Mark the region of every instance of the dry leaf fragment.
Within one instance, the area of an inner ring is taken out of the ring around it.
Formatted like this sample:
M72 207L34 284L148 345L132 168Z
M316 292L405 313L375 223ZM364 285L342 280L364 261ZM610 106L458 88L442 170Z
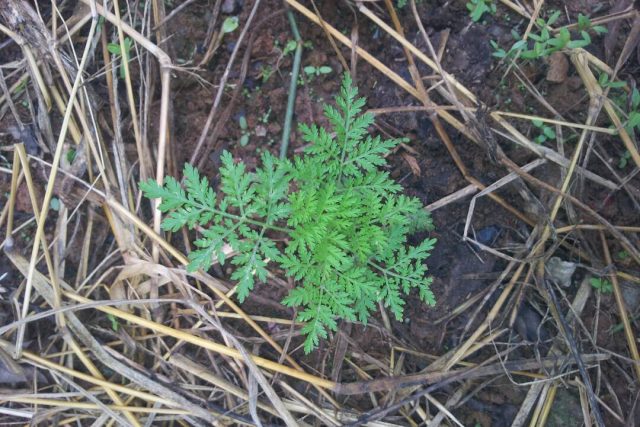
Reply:
M421 175L421 169L415 157L406 152L402 152L401 154L403 158L408 164L412 172L415 176L420 177Z

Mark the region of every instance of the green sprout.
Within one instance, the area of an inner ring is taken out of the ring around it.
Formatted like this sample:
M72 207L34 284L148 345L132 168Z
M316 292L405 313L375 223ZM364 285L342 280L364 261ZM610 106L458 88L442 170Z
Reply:
M120 78L124 80L126 77L126 73L125 62L128 62L130 59L130 52L133 46L133 42L131 38L125 36L124 43L124 53L119 43L110 43L107 45L107 49L111 54L116 55L121 57L122 59L119 70L120 74Z
M541 133L533 140L538 144L542 144L548 140L552 140L556 138L556 134L553 128L540 120L535 119L531 121L535 127L539 129Z
M597 290L603 294L608 294L612 293L613 289L611 282L605 279L592 277L591 279L590 277L590 283L593 288Z
M240 145L244 147L245 146L249 143L251 133L249 129L248 128L248 124L245 116L241 115L238 120L239 126L241 130L241 136L239 141Z
M491 0L471 0L465 4L470 13L471 18L473 22L477 22L481 20L482 16L486 13L495 14L497 9L495 3Z

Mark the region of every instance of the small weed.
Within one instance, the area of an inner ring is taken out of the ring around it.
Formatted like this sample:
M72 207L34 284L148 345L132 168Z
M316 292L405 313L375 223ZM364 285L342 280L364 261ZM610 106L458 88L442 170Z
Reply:
M269 122L272 111L271 107L269 107L267 111L260 117L259 121L264 124L268 124Z
M625 125L625 128L629 134L633 134L636 130L640 130L640 91L636 88L634 88L631 94L630 101L630 111L628 115L628 119Z
M533 140L538 144L542 144L548 140L552 140L556 138L556 134L552 126L550 126L542 121L538 120L532 120L532 124L542 132Z
M224 34L230 33L234 31L238 28L239 24L239 20L237 16L230 16L232 17L228 17L223 21L222 30Z
M589 18L586 15L580 14L578 16L578 31L582 32L583 31L592 31L599 35L607 32L606 27L598 25L593 26Z
M317 66L319 67L311 66L306 66L303 70L306 75L310 77L319 77L319 76L331 73L333 71L331 67L329 66L324 65L322 66Z
M571 40L571 34L567 28L562 27L554 37L551 36L550 26L554 24L560 16L560 11L555 11L546 21L539 17L536 22L541 29L539 34L531 33L528 37L534 41L533 49L522 50L520 57L524 59L536 59L549 56L552 53L567 48L571 49L585 47L591 43L591 39L587 31L580 31L582 38L577 40Z
M619 169L623 169L627 166L630 159L631 159L631 155L630 151L626 150L625 151L620 157L617 165Z
M68 150L66 154L66 159L69 164L72 164L76 157L77 153L78 152L74 149L72 148Z
M491 0L470 0L466 5L467 9L469 10L472 21L476 22L480 21L482 17L485 13L489 13L495 15L496 11L496 7L495 3Z
M609 294L613 291L613 287L610 281L609 281L605 279L592 277L590 280L590 283L593 288L599 291L603 294Z
M241 132L241 136L239 140L240 145L244 147L245 146L249 143L251 133L248 127L247 121L245 115L241 115L238 120L239 125Z
M107 317L109 320L111 324L111 327L114 332L118 332L119 327L119 323L118 318L113 315L114 314L107 313Z
M297 46L297 44L295 40L288 40L284 47L282 51L282 56L286 56L294 52Z
M124 80L126 77L126 71L124 63L129 61L130 57L130 52L133 45L133 41L129 37L125 37L124 42L124 52L123 52L119 43L109 43L107 46L107 50L112 54L116 55L121 56L122 60L119 70L120 74L120 78Z
M27 86L28 80L28 79L24 78L16 88L15 91L16 94L19 94L25 90Z
M624 261L630 258L630 255L628 251L624 250L622 250L615 254L615 257L617 260Z
M640 132L640 91L635 87L628 93L622 89L627 88L627 83L623 81L610 81L609 76L605 73L601 73L598 78L598 82L601 87L605 89L611 89L610 98L620 112L622 116L626 117L623 126L627 133L633 138L638 130ZM619 159L617 167L624 170L631 158L631 153L626 149ZM610 128L616 131L614 126L610 124Z
M536 23L540 30L539 34L532 31L529 35L529 39L533 41L533 47L516 31L512 29L512 34L516 41L507 51L499 46L494 40L490 41L492 47L494 51L492 56L503 59L507 58L532 60L547 57L554 52L564 49L573 49L587 47L591 42L590 30L598 34L606 33L606 28L599 26L592 26L590 21L585 15L579 15L578 22L578 30L580 38L576 39L572 39L571 32L565 27L561 27L553 36L551 26L558 20L561 15L561 11L554 11L548 19L538 18Z
M320 76L330 74L333 70L329 65L314 66L310 65L303 68L303 72L298 77L298 85L301 86L311 82L311 81Z
M267 83L270 78L274 73L276 71L269 65L263 65L260 70L259 76L263 84Z
M608 88L613 89L622 88L626 86L626 82L616 81L610 81L609 79L609 75L606 73L601 73L599 76L598 81L599 85L604 89Z
M396 5L398 9L402 9L406 7L408 3L408 0L397 0L396 3ZM416 5L421 3L424 0L416 0Z

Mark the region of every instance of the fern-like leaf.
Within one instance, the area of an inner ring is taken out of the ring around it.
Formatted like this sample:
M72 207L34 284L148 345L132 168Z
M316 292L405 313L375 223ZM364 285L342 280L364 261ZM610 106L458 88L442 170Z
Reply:
M189 270L209 269L213 262L227 263L224 249L227 244L237 253L230 261L234 268L230 279L237 281L237 298L243 302L258 283L267 280L269 262L275 262L297 284L282 301L287 306L300 308L297 320L305 323L301 331L305 336L304 351L308 353L337 329L339 319L366 322L381 301L398 320L402 319L406 295L415 291L423 302L431 306L435 303L425 262L434 246L436 239L427 239L415 246L407 246L407 237L410 232L432 228L431 219L419 200L399 194L401 189L382 168L386 165L386 157L401 140L387 140L367 134L374 120L373 114L361 113L366 103L346 75L334 106L325 106L325 115L331 127L327 129L314 125L300 125L300 134L309 147L304 154L289 161L280 160L268 153L262 154L260 167L251 173L227 151L222 154L219 195L211 189L207 181L192 165L185 165L182 183L168 176L162 186L152 180L140 183L140 188L148 198L162 199L158 208L167 214L162 225L165 230L176 231L183 227L198 228L200 236L194 241L195 249L189 255ZM285 237L286 244L275 243Z

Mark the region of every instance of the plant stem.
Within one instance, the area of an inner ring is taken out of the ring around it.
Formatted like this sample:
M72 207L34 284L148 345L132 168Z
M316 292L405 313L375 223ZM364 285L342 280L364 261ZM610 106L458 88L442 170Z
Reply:
M293 230L285 227L281 227L259 221L251 219L244 215L241 216L228 213L194 201L185 200L185 204L192 204L197 207L204 211L208 211L226 218L232 219L238 221L243 222L262 227L276 231L284 232L288 234L292 233Z
M282 159L286 158L287 151L289 142L294 111L297 87L297 81L299 73L302 54L302 40L299 33L295 18L292 11L288 9L287 14L293 35L297 45L294 56L287 106L283 128L283 132L280 150L280 158Z

